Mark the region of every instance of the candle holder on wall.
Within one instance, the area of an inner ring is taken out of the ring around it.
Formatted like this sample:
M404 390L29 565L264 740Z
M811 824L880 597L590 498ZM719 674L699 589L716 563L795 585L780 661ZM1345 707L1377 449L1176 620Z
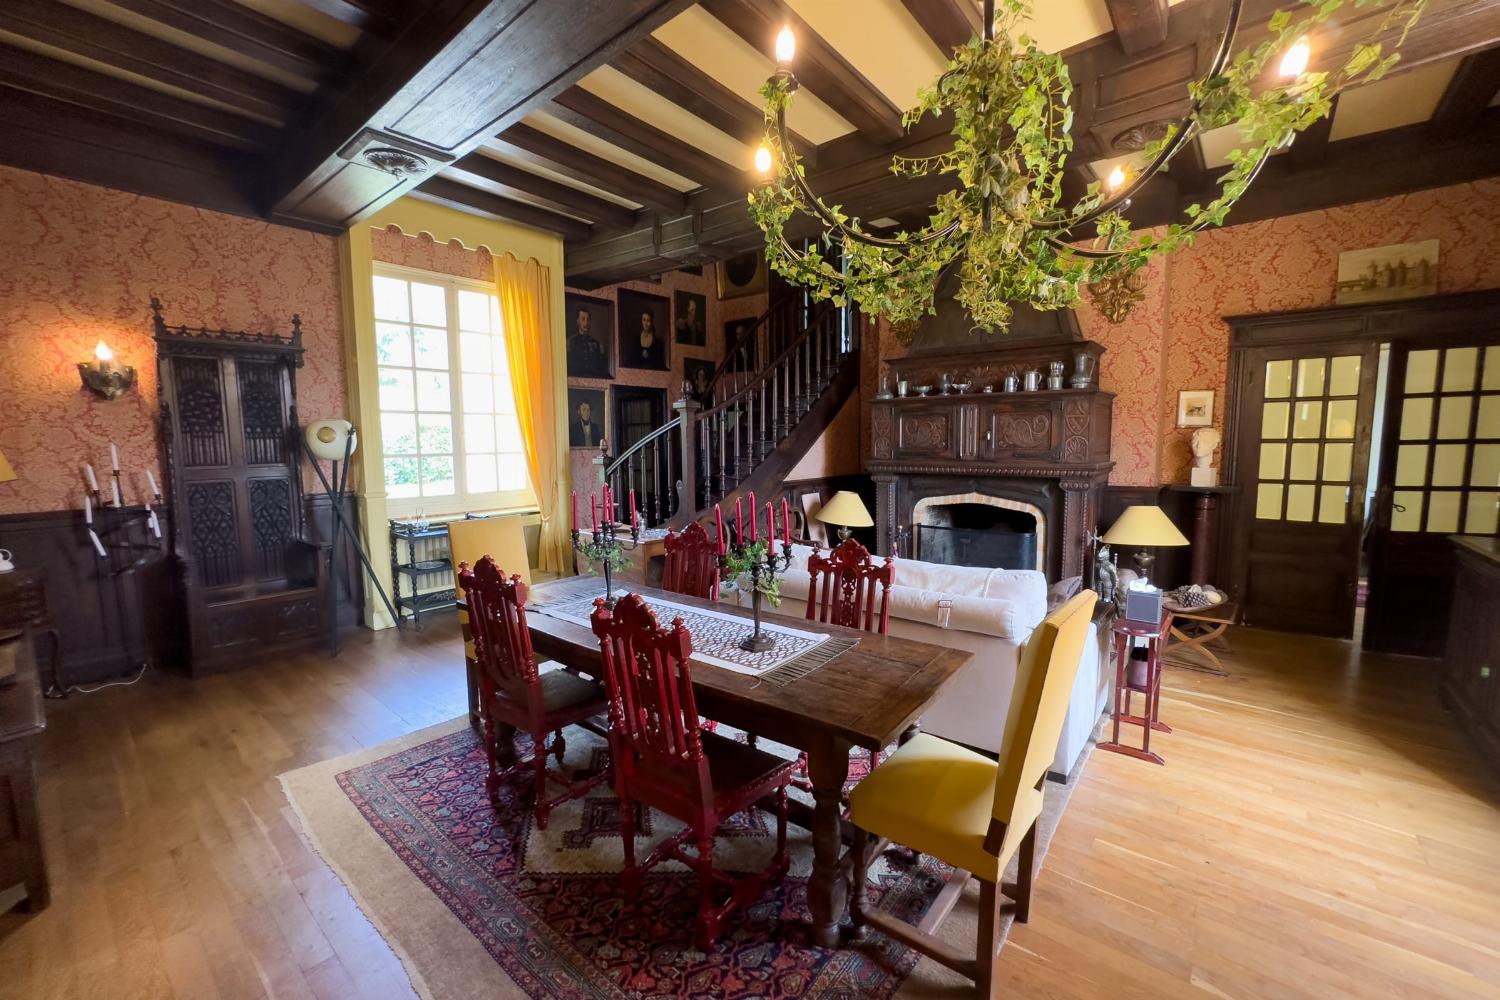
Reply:
M79 362L78 367L83 386L104 399L112 400L134 388L137 380L136 371L133 367L120 367L115 364L113 352L101 339L95 347L95 360L91 362Z

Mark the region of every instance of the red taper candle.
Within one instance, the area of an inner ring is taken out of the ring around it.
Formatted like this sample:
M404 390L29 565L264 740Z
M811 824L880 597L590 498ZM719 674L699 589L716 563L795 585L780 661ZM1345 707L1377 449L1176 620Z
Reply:
M736 536L737 544L743 544L744 533L743 510L743 498L737 498L736 503Z
M572 521L572 528L575 533L579 530L578 500L576 490L572 490L571 495Z
M723 555L726 550L722 511L719 505L715 504L716 538L719 555Z
M774 511L773 502L769 500L765 502L765 507L767 514L767 545L768 555L774 554L774 544L776 536L774 521Z
M635 492L633 487L629 492L630 523L633 532L637 527L637 514Z
M782 507L783 529L783 541L786 548L790 547L790 530L789 507L788 502L784 496L781 506Z
M596 531L598 524L598 499L597 495L591 495L591 512L590 531Z
M757 540L757 526L758 510L756 504L756 500L754 490L748 492L748 504L750 512L750 528L749 541L753 543Z

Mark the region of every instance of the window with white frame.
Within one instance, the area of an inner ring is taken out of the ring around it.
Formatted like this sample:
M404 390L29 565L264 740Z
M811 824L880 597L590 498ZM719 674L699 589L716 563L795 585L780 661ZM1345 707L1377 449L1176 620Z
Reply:
M483 283L396 267L378 267L374 277L375 337L384 474L387 496L395 507L456 510L531 505L535 501L526 466L496 295Z

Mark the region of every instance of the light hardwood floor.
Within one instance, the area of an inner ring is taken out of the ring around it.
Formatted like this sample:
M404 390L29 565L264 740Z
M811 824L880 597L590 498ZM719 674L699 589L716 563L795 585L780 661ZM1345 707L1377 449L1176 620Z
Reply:
M1028 998L1500 998L1500 790L1440 713L1428 663L1360 656L1347 644L1240 630L1227 679L1169 667L1162 712L1177 731L1155 742L1168 761L1162 769L1117 755L1095 753L1059 829L1037 883L1031 923L1016 929L1000 958L1005 995ZM42 764L43 814L54 874L53 905L41 915L0 914L0 998L401 998L413 996L401 968L337 880L303 844L274 776L284 771L384 741L466 711L456 626L450 617L419 635L358 633L334 662L310 655L200 682L156 674L136 685L51 703Z

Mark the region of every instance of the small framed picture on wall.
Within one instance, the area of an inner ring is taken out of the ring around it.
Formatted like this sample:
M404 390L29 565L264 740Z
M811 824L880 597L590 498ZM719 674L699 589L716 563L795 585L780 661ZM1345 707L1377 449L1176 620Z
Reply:
M619 362L622 367L663 371L670 371L670 348L668 336L670 301L664 297L642 292L622 289L618 294Z
M713 361L705 359L689 358L684 358L684 380L690 387L695 398L702 399L707 395L713 376L716 367Z
M609 379L614 377L614 312L611 303L604 299L570 293L565 296L567 343L567 376L573 378L588 378Z
M679 290L674 294L674 314L675 342L681 345L701 347L706 346L706 296Z
M570 448L583 448L596 449L607 438L606 423L606 390L570 387L568 391L568 438Z
M752 318L737 320L733 320L725 322L725 354L730 360L730 371L754 371L757 366L757 338L753 335L756 325L756 320ZM741 337L745 341L740 345Z
M1179 394L1177 420L1177 427L1200 427L1211 426L1213 422L1214 390L1180 390Z

